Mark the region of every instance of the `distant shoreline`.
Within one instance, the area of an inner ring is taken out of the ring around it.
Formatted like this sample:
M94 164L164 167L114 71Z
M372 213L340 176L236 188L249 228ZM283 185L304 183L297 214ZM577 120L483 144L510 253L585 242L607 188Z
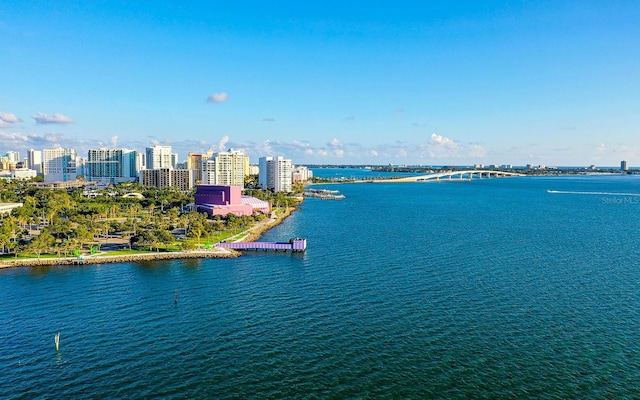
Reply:
M93 255L84 255L80 257L21 258L0 260L0 269L9 268L51 266L74 266L119 263L184 259L202 259L225 258L233 258L241 256L241 252L235 250L215 247L211 249L201 250L192 250L168 252L148 252L136 254L129 254L109 255L108 251L103 254ZM285 212L279 215L275 218L260 222L241 233L235 236L240 237L234 241L254 241L260 238L263 233L280 224L287 217L291 215L292 209L286 209Z

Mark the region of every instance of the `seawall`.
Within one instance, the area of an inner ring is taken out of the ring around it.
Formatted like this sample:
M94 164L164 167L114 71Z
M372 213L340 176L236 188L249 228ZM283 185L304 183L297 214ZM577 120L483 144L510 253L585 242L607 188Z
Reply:
M231 258L238 257L241 253L228 249L223 249L217 248L212 250L151 253L112 255L98 255L86 256L82 258L75 257L53 258L38 258L6 260L0 261L0 268L44 266L63 265L83 265L96 264L119 263L147 261L153 261L179 259L221 258Z

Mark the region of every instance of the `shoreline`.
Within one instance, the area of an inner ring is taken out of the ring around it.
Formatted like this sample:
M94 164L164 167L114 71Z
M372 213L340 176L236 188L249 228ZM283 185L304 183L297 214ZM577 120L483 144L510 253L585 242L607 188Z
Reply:
M222 248L217 246L208 250L192 250L169 252L148 252L137 254L110 255L106 252L96 255L88 255L81 258L77 257L24 258L0 260L0 269L10 268L27 267L56 266L56 265L67 266L74 266L133 262L171 260L179 259L226 258L235 258L241 256L241 252L235 250ZM249 241L254 241L260 238L263 233L283 222L290 214L298 208L288 209L274 219L269 219L259 223L236 235L240 239L233 239L238 242Z

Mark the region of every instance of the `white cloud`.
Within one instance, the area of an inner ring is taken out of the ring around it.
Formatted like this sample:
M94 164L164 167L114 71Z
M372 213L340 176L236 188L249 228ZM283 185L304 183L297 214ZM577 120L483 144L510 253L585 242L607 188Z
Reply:
M337 157L341 158L343 157L345 152L343 144L338 140L338 139L334 138L326 145L331 149L333 155Z
M10 143L27 142L29 138L25 135L21 133L15 132L0 132L0 140L3 144Z
M269 140L265 140L262 144L258 146L257 151L259 154L263 154L265 156L270 156L274 155L274 151L271 145L271 141Z
M218 143L217 147L220 152L223 152L227 150L226 144L229 142L229 137L226 135L222 137Z
M11 124L22 121L13 113L0 112L0 122L3 122Z
M375 150L371 150L370 153L370 155L376 157L378 156L378 152Z
M207 99L207 103L223 103L227 101L228 99L228 94L224 92L219 92L221 93L214 93L210 95Z
M33 133L27 134L19 132L14 132L0 131L0 147L9 150L15 150L19 151L30 148L39 149L58 147L60 146L74 148L81 152L85 151L89 148L95 146L96 141L93 139L79 139L75 137L68 137L55 132L47 132L43 134L37 134Z
M638 154L638 152L635 148L622 144L624 145L619 145L614 147L611 151L616 154L619 158L623 158L628 160L631 159L636 159Z
M293 144L292 145L293 150L298 153L302 152L307 155L313 155L314 151L311 147L310 143L305 141L301 142L301 141L294 140Z
M474 144L469 147L469 151L468 152L469 156L477 158L481 158L485 157L486 153L486 150L480 145Z
M13 124L6 122L0 119L0 129L4 129L13 127Z
M443 136L433 133L430 139L430 143L452 149L454 149L457 147L456 143L452 140Z
M115 135L111 137L111 143L113 147L117 147L118 141L118 137L119 136Z
M45 114L40 112L35 115L31 116L36 122L38 124L71 124L76 123L72 119L64 115L56 113L57 114Z

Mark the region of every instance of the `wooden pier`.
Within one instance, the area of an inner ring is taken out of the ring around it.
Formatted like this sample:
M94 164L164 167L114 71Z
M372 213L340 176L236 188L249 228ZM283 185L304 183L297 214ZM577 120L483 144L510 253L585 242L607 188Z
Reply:
M279 251L304 252L306 249L306 239L295 238L290 240L287 242L222 242L218 244L219 247L237 250L254 250L256 251L260 250L269 251L267 250Z

